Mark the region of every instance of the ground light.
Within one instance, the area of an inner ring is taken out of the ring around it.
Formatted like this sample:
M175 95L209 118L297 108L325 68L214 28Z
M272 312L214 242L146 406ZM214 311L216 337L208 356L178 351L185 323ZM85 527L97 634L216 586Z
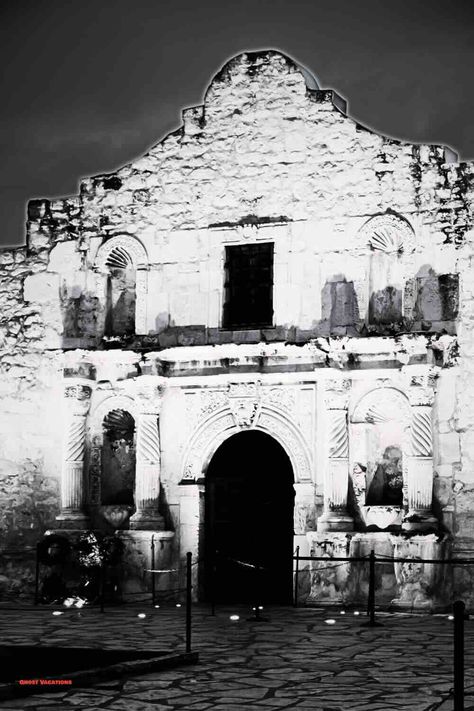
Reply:
M448 615L448 618L447 619L451 621L454 620L454 616L452 615Z
M346 614L344 610L342 610L341 612L340 610L340 615L345 615Z
M230 616L230 620L234 621L238 621L240 619L239 615L234 614Z
M155 609L159 609L160 607L160 605L155 605L155 607L154 605Z
M329 625L333 625L337 622L336 621L335 619L327 619L326 618L325 623Z
M360 615L360 612L358 611L354 611L354 615L356 616Z
M141 619L146 618L146 614L144 613L138 613L137 617Z
M181 608L181 604L179 603L177 603L176 606L177 608Z
M63 614L63 612L61 611L53 611L52 615L54 616L58 616Z

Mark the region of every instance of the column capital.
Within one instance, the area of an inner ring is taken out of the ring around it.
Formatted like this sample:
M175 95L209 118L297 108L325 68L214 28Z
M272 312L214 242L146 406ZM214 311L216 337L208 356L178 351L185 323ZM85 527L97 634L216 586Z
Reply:
M406 386L406 392L410 405L415 406L419 406L423 405L430 406L433 404L437 377L439 372L439 368L432 366L408 366L403 369Z
M79 415L86 416L89 410L91 398L92 390L90 386L82 384L65 382L64 389L64 399L68 413L75 415Z
M350 393L352 384L351 380L347 378L338 378L336 379L330 379L325 381L324 398L327 410L347 410L349 402Z
M140 415L152 415L159 416L161 409L163 386L161 380L158 376L148 375L141 375L136 381L135 399L138 405Z

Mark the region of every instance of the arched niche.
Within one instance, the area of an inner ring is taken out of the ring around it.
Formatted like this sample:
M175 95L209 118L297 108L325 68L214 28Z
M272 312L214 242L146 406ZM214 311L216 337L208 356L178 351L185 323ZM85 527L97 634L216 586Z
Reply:
M91 411L89 418L88 437L89 458L88 463L89 495L89 504L92 510L97 509L101 506L133 506L134 497L128 494L128 499L122 501L125 497L123 489L134 489L136 462L135 458L137 410L135 403L132 398L118 395L107 398ZM107 481L107 485L103 487L104 478L109 472L116 481ZM123 479L125 486L120 486Z
M415 234L407 219L393 212L387 212L372 217L363 225L359 232L359 241L369 249L368 286L368 293L366 297L368 306L366 320L370 325L383 326L401 322L404 315L404 299L406 264L406 258L414 249Z
M134 506L135 479L136 465L136 427L134 418L127 410L119 409L112 409L104 418L102 425L103 434L101 452L101 491L100 504L107 506Z
M408 457L410 456L410 439L412 415L408 398L397 388L384 387L374 389L364 394L356 404L350 415L349 436L350 466L350 504L356 517L362 515L365 507L386 507L400 510L406 503Z
M118 235L106 241L98 250L95 266L98 273L98 295L103 308L102 330L105 336L115 336L139 334L146 334L146 305L148 258L145 248L136 238L126 235Z

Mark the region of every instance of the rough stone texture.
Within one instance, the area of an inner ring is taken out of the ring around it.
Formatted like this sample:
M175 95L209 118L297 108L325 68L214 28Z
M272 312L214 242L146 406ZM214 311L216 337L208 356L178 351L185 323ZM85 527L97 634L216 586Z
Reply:
M201 556L204 526L203 485L206 467L223 438L249 427L259 427L283 443L292 463L296 484L307 488L295 507L295 540L302 544L306 531L315 530L327 499L329 464L325 408L348 408L348 418L370 390L395 389L411 404L431 408L432 443L421 429L415 438L434 479L432 509L443 533L452 534L454 554L474 553L474 396L473 165L448 162L449 154L440 146L415 146L374 134L345 115L343 102L333 91L308 89L299 67L277 52L264 52L238 56L225 66L209 86L204 105L183 110L183 125L142 157L112 174L84 179L78 196L61 200L33 200L28 207L27 247L0 252L0 434L2 450L0 489L0 533L7 550L31 546L59 513L65 414L63 379L90 385L92 395L86 418L84 498L100 496L100 433L109 398L134 417L149 410L159 415L161 472L160 507L166 529L175 531L170 560L179 561L188 549ZM273 327L227 330L222 328L225 246L273 241ZM349 383L347 404L324 404L327 381L338 381L342 373ZM347 435L350 467L361 443L357 422L350 420ZM460 594L471 597L471 574L466 570L457 576ZM404 514L410 498L408 463L404 469ZM3 587L18 587L16 573ZM149 466L144 446L141 467Z

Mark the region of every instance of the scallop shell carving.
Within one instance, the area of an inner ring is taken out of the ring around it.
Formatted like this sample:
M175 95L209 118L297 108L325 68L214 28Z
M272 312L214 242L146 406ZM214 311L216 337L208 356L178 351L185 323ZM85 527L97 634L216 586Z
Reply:
M131 257L127 251L123 247L119 246L115 246L111 251L106 260L106 265L110 268L120 268L124 269L133 266L133 262Z
M409 223L403 218L391 213L387 213L382 215L377 215L369 219L362 228L360 232L361 237L369 247L373 251L383 252L389 254L399 254L403 252L411 252L414 248L415 238L413 230Z
M391 227L382 226L373 230L372 236L369 239L369 245L372 250L385 252L386 253L401 253L403 250L403 242L400 234Z
M121 409L117 409L109 412L103 420L103 429L110 439L124 439L126 440L133 439L133 434L135 425L134 418L127 412Z

